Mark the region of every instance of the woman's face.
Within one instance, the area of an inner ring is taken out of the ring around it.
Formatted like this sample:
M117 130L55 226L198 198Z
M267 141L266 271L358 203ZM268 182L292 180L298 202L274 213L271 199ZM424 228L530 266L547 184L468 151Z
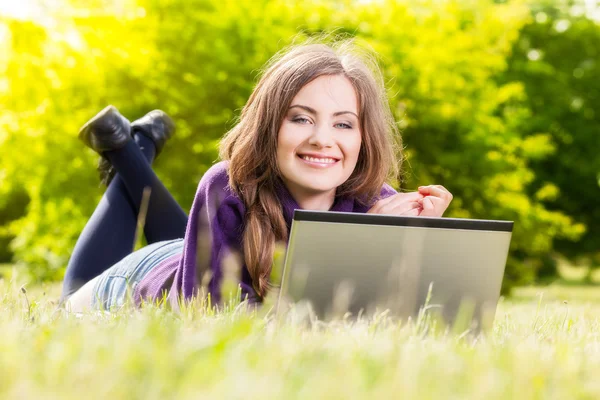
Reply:
M278 133L277 161L284 182L294 197L306 197L333 192L350 177L356 166L361 145L361 134L358 116L358 100L354 88L348 79L341 75L325 75L317 78L304 86L293 99Z

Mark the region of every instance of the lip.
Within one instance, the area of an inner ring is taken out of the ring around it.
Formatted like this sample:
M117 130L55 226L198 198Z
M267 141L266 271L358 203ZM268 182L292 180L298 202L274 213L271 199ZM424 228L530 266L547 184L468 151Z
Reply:
M340 158L329 155L314 153L297 153L297 157L305 164L308 166L321 169L335 166L340 160ZM330 163L325 163L315 162L306 160L301 156L306 156L316 158L329 158L335 160L334 162Z
M330 158L335 160L336 162L340 160L342 158L331 155L318 153L301 152L303 153L297 153L297 156L301 158L303 157L301 156L306 156L316 158Z

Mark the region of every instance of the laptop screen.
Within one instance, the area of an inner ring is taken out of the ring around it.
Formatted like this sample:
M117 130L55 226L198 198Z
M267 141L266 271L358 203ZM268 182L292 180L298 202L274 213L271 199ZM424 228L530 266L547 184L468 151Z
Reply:
M356 314L370 314L387 310L393 315L404 318L416 315L426 302L438 308L446 319L452 320L461 306L467 303L472 304L475 317L481 317L484 312L494 311L498 300L514 222L507 221L391 216L383 215L295 210L285 262L280 297L294 302L308 301L316 314L323 318L346 311Z

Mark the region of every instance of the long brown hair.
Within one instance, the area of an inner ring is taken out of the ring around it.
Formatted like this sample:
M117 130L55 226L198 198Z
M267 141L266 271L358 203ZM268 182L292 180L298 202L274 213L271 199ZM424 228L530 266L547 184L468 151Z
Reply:
M243 238L243 249L245 262L258 295L263 297L267 292L276 241L287 241L288 233L281 206L275 190L280 173L276 160L278 133L291 102L301 88L319 76L328 75L343 75L352 83L358 97L362 142L356 167L350 178L336 190L336 196L352 196L368 204L378 196L386 179L397 177L399 172L400 137L389 107L382 75L373 57L348 39L330 44L311 43L293 46L278 53L268 62L263 74L242 111L238 124L226 134L220 144L220 157L224 160L229 160L229 174L230 186L243 201L247 209Z

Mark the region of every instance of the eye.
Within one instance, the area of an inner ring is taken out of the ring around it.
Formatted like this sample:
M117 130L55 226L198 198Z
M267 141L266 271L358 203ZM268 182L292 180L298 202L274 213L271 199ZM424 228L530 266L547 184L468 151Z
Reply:
M335 127L341 127L343 129L352 129L352 126L346 123L338 123L333 126Z
M305 124L310 123L310 120L308 118L302 117L297 117L292 119L292 122L300 124Z

